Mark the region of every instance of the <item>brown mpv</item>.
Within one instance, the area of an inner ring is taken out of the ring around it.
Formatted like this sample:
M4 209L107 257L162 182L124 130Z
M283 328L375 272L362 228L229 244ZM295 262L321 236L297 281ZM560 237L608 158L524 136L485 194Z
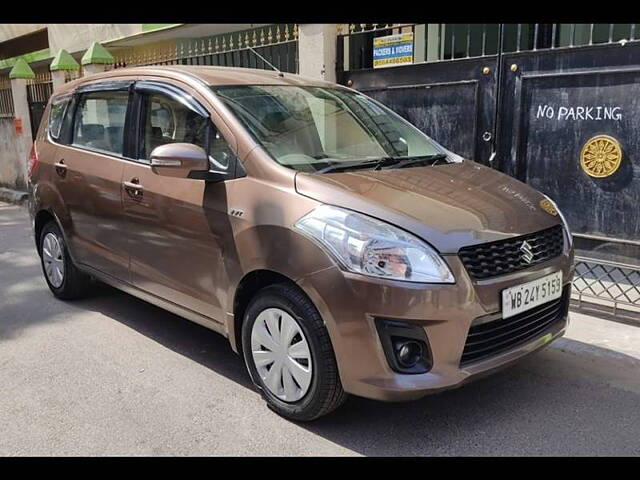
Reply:
M251 378L273 411L294 420L312 420L335 409L351 394L388 401L408 400L456 386L506 365L546 345L565 332L573 268L572 236L552 199L513 178L448 151L379 102L347 87L278 72L224 67L168 66L118 69L67 83L51 97L28 162L31 213L37 248L48 285L56 297L68 300L82 296L94 278L221 333L229 339L232 349L243 356Z

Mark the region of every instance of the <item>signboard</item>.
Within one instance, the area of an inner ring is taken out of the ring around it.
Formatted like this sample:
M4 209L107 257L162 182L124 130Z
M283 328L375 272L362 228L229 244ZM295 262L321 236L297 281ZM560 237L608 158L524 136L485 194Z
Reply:
M413 47L414 49L413 33L411 32L374 38L373 49L373 64L374 68L388 67L413 63Z

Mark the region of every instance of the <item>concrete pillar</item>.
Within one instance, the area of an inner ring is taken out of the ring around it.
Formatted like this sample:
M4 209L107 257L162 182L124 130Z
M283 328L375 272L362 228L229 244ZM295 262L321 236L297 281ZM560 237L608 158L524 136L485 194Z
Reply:
M299 70L300 75L316 79L336 82L336 56L337 34L337 24L300 24L298 40Z
M16 150L18 158L18 164L15 183L18 188L26 184L26 171L27 159L33 142L28 101L27 96L27 79L21 78L11 78L11 86L14 109L14 123L21 126L20 130L16 126Z
M57 70L55 71L51 71L51 75L53 87L53 90L56 91L60 86L64 85L65 81L65 71L61 70Z
M83 65L83 76L90 75L106 71L107 67L107 65L103 64L87 64Z
M11 84L12 97L14 106L14 123L16 126L16 152L18 157L18 161L15 184L18 188L22 188L26 183L26 178L27 174L26 170L27 160L33 142L27 93L27 87L28 79L35 78L35 74L29 66L23 59L19 59L14 66L9 75Z
M114 63L114 57L101 45L97 42L94 42L85 53L81 59L81 63L83 67L83 75L89 75L106 71L108 66Z
M65 83L65 75L66 71L78 70L81 67L78 63L66 50L62 49L56 55L49 68L51 72L54 91Z

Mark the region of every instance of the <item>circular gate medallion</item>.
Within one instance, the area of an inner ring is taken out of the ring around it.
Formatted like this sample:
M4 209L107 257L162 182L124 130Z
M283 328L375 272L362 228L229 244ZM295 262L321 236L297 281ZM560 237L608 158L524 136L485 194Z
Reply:
M606 135L598 135L588 140L581 150L580 161L583 170L592 177L601 178L609 176L616 172L620 166L622 158L622 151L619 142L613 137Z

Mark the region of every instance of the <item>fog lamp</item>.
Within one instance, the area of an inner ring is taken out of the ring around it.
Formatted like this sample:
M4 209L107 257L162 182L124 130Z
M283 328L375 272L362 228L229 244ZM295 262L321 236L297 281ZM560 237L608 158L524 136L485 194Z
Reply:
M376 318L375 323L387 361L392 370L404 374L420 374L428 372L432 366L431 352L425 330L422 326L401 321L381 318Z
M422 359L423 353L422 345L416 341L412 340L408 340L406 341L402 341L396 342L395 349L398 362L402 367L409 368L414 366Z

